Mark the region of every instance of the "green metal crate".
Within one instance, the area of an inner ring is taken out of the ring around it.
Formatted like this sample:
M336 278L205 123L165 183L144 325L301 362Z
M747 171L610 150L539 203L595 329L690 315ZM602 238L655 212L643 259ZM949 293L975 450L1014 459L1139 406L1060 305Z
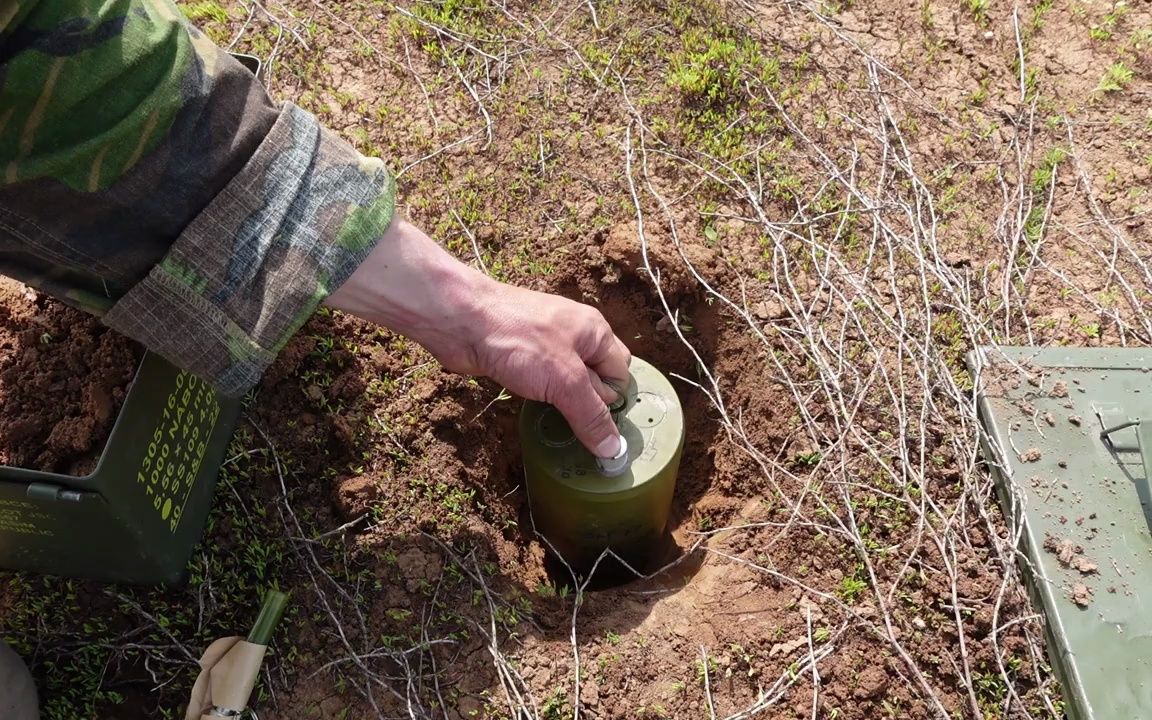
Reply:
M978 412L987 432L982 439L983 453L993 471L998 497L1011 531L1020 537L1020 565L1033 602L1045 615L1049 659L1061 685L1069 720L1116 720L1152 717L1152 526L1152 493L1149 485L1152 462L1152 349L982 347L968 356L968 365L977 382ZM1080 549L1073 564L1062 560L1053 547L1063 540ZM1077 564L1081 557L1097 568L1086 573Z
M221 397L205 383L150 352L143 359L93 473L78 477L0 465L0 568L116 582L176 585L183 580L192 550L202 533L219 469L240 412L240 400Z

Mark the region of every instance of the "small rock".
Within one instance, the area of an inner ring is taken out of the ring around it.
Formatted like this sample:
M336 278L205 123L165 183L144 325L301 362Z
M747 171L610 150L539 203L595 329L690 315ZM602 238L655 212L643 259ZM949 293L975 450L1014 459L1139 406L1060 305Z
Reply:
M1043 546L1045 550L1056 555L1060 564L1065 567L1077 570L1083 575L1098 574L1099 567L1096 563L1083 555L1083 547L1076 544L1069 538L1057 538L1049 534L1045 539Z
M468 696L464 696L459 699L457 708L459 715L463 718L473 718L480 717L484 709L484 704L478 697ZM339 714L333 714L332 717L337 717ZM347 708L340 708L346 711Z
M824 615L818 603L814 601L805 594L798 602L798 606L800 611L803 616L807 617L809 612L813 623L823 619Z
M957 268L971 267L973 258L970 253L963 251L957 251L945 254L943 259L949 266Z
M1053 386L1049 394L1052 398L1064 398L1069 396L1068 387L1066 381L1057 381Z
M864 669L858 677L860 682L852 694L858 699L870 699L878 697L884 693L889 684L889 677L882 667L871 666Z
M1067 421L1075 426L1081 426L1082 422L1082 418L1078 415L1070 415Z
M598 684L594 682L588 682L582 686L580 694L581 703L587 707L594 708L598 706L599 702L599 691Z
M1093 594L1091 588L1081 583L1075 583L1072 588L1071 597L1072 601L1079 607L1084 608L1088 606L1092 601Z
M927 626L926 622L921 618L917 617L912 619L912 623L915 628L919 630L925 630Z
M751 311L760 320L779 319L786 317L787 311L782 303L774 301L762 301L752 306Z
M361 475L343 479L336 484L333 494L333 500L342 517L349 520L356 518L369 510L382 494L380 484L375 478L365 475Z
M1043 417L1044 421L1050 426L1056 426L1056 421L1054 417L1051 412L1046 412Z
M1038 448L1033 447L1028 449L1019 456L1022 462L1037 462L1041 457L1041 453Z
M1045 541L1044 546L1048 551L1054 553L1061 564L1066 566L1069 565L1078 552L1077 546L1070 540L1066 538L1062 539L1057 539L1050 535Z
M428 552L417 546L411 546L397 556L397 565L405 580L405 586L409 592L416 592L420 590L422 585L434 582L442 569L443 561L438 555Z
M1098 565L1087 558L1083 556L1080 556L1074 560L1072 565L1083 574L1085 575L1098 573Z
M791 655L795 651L807 646L807 637L773 645L769 651L769 658L774 657L779 654L787 656Z

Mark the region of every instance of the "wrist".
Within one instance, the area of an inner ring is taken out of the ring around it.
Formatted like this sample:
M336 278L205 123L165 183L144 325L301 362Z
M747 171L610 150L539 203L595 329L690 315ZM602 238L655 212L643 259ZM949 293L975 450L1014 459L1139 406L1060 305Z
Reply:
M456 259L404 218L396 218L370 254L352 276L325 301L325 305L353 314L402 334L422 345L450 369L466 372L473 370L476 344L487 330L490 301L498 291L499 283Z

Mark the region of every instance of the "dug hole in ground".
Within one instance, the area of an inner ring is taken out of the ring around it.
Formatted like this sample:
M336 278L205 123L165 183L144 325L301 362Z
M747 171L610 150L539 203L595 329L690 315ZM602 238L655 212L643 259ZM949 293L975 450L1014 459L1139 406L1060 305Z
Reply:
M52 718L155 718L180 708L206 641L248 627L265 586L293 591L253 703L262 718L1061 718L1062 697L1044 656L1043 620L1029 604L978 447L979 427L963 354L979 344L1144 345L1152 338L1148 229L1150 18L1145 6L1053 0L1016 6L978 2L523 2L204 2L181 5L215 42L268 59L270 93L300 104L398 172L401 209L458 255L499 278L597 305L633 351L673 377L688 429L671 522L678 565L654 578L583 593L550 577L528 519L515 432L518 402L490 383L451 376L405 339L323 311L292 340L253 395L223 469L213 512L184 590L164 592L5 574L0 632L31 660ZM16 314L23 303L54 304L5 296L0 313ZM17 371L1 370L0 392L21 381Z

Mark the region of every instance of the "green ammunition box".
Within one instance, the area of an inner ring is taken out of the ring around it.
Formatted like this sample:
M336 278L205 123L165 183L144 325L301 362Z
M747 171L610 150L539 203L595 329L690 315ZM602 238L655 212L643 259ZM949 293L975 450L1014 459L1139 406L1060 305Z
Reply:
M117 582L176 585L184 579L188 559L203 530L218 471L241 409L240 400L223 398L202 381L149 352L142 361L93 473L79 477L0 465L0 568Z
M976 383L983 455L992 473L1011 538L1017 538L1021 573L1035 606L1044 614L1048 657L1060 682L1067 720L1111 720L1152 717L1152 618L1146 610L1152 584L1152 351L1147 348L1094 348L986 346L973 351L966 360Z

